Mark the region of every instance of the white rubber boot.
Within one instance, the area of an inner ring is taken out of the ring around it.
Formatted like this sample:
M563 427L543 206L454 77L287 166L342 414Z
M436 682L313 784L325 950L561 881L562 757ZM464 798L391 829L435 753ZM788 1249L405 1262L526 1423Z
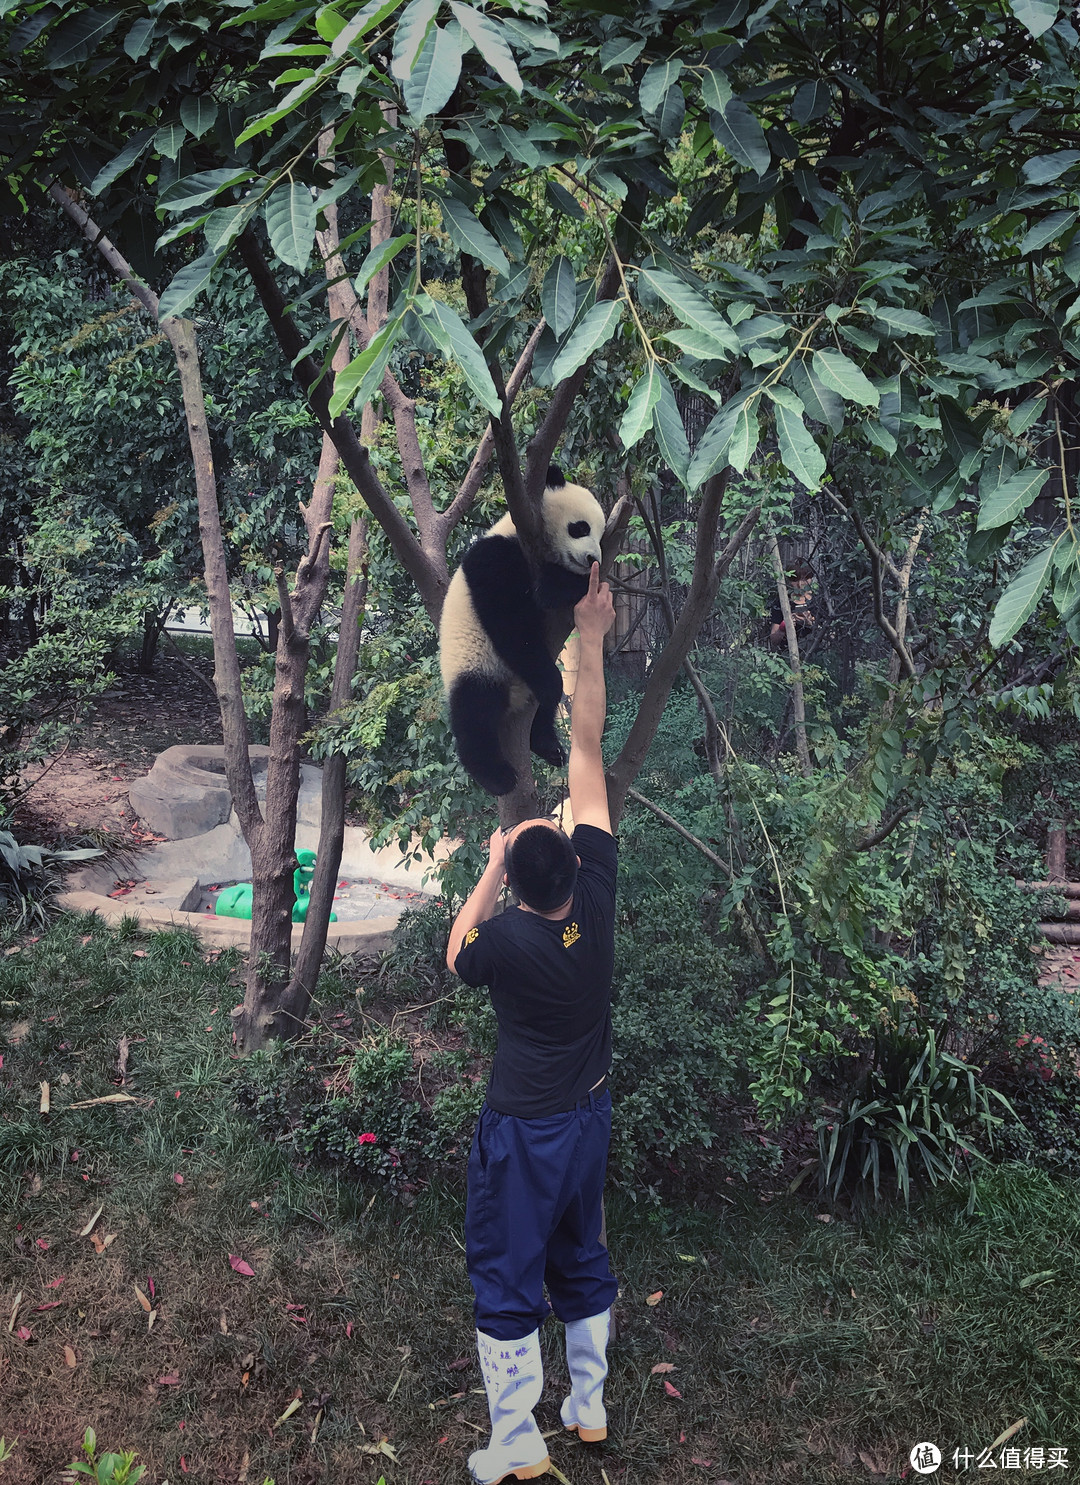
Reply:
M607 1417L603 1399L603 1390L608 1371L606 1352L610 1328L610 1310L581 1320L567 1322L565 1327L566 1353L571 1379L571 1392L561 1405L561 1419L566 1429L576 1431L584 1442L599 1442L607 1438Z
M529 1480L545 1474L550 1465L547 1447L533 1416L533 1411L542 1394L543 1378L538 1329L516 1341L500 1341L477 1330L477 1345L491 1418L491 1437L488 1447L472 1452L468 1461L469 1472L477 1485L496 1485L506 1479Z

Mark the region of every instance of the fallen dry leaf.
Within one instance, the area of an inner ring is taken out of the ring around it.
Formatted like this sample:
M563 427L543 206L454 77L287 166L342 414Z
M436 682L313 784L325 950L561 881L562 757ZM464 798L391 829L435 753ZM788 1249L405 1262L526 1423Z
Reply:
M7 1327L8 1334L13 1333L16 1319L18 1311L23 1299L23 1292L19 1291L15 1298Z
M184 1183L184 1176L179 1173L174 1173L172 1178L174 1183L181 1187Z
M21 1340L25 1343L30 1341L32 1338L32 1330L25 1326L20 1326L16 1333Z
M62 1283L63 1283L66 1276L62 1275L57 1278L47 1283L45 1287L52 1289L59 1288Z
M61 1302L57 1300L55 1301L45 1302L35 1307L36 1312L47 1311L60 1306Z
M77 1235L80 1237L85 1237L90 1235L103 1210L103 1204L101 1204L86 1224Z
M223 1335L229 1335L227 1318L225 1312L221 1312L219 1319L219 1324L220 1330Z
M230 1254L228 1260L231 1268L241 1275L255 1277L254 1271L250 1265L238 1255Z
M691 1463L695 1464L708 1469L712 1467L713 1460L709 1459L705 1459L697 1456L691 1456Z
M653 1375L669 1373L674 1370L674 1364L669 1362L662 1362L655 1365L651 1369L651 1374Z
M152 1303L146 1294L140 1289L138 1285L133 1285L135 1295L144 1311L148 1313L153 1309Z
M147 1318L148 1324L148 1331L152 1329L157 1317L157 1309L151 1309L148 1314Z
M302 1404L302 1399L298 1397L294 1397L281 1415L276 1420L272 1426L275 1429L292 1416L299 1410Z
M116 1070L121 1083L125 1082L130 1048L130 1042L127 1036L123 1034L118 1043L118 1054Z
M645 1303L651 1307L658 1305L664 1294L664 1290L659 1290L646 1297Z
M39 1112L43 1115L49 1114L50 1110L50 1087L47 1081L40 1082L40 1101Z
M317 1440L320 1427L325 1416L325 1407L320 1407L315 1416L314 1423L310 1437L310 1442L314 1444Z
M831 1214L825 1213L816 1213L817 1220L823 1223L831 1223L833 1219Z
M157 1385L162 1386L174 1386L179 1385L180 1379L178 1372L172 1372L157 1378Z
M882 1476L891 1472L890 1466L883 1465L866 1451L859 1451L858 1457L865 1467L875 1476Z
M471 1357L467 1356L462 1356L448 1363L448 1369L454 1371L462 1371L469 1367L471 1363Z
M675 1398L681 1398L682 1394L670 1382L665 1379L663 1384L666 1394Z
M63 1350L65 1361L68 1367L74 1369L77 1364L77 1358L75 1350L69 1345L65 1343Z
M116 1240L117 1234L113 1233L107 1234L103 1237L96 1233L92 1233L90 1239L95 1249L97 1256L102 1256L109 1246Z
M43 1251L47 1251L50 1245L48 1241L42 1237L38 1237L35 1241L36 1246Z
M121 1092L97 1097L72 1103L66 1106L69 1109L83 1109L98 1105L116 1104L138 1101L133 1095Z
M132 951L133 957L143 958L148 957L148 951L141 949L136 949Z
M1016 1421L1002 1432L993 1442L989 1447L990 1452L998 1448L1009 1440L1026 1425L1028 1421L1027 1417L1023 1417Z

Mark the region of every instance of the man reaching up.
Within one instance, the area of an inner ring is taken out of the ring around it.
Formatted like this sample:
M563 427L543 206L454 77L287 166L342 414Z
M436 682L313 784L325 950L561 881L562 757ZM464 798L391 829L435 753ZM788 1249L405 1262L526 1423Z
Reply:
M564 1322L572 1391L562 1404L562 1422L588 1443L607 1437L603 1396L610 1307L618 1291L601 1238L603 1189L611 1125L611 1101L606 1082L610 1061L616 848L610 825L601 749L606 703L602 642L615 617L609 588L593 564L588 593L574 609L581 653L572 711L569 794L575 828L571 838L548 819L527 820L490 840L488 866L451 928L446 965L471 985L488 987L499 1027L496 1055L468 1166L466 1258L474 1293L477 1341L491 1418L490 1444L470 1455L469 1470L478 1485L535 1478L549 1469L548 1451L532 1413L543 1387L539 1327L546 1315L545 1282L554 1314ZM504 881L521 904L493 917Z

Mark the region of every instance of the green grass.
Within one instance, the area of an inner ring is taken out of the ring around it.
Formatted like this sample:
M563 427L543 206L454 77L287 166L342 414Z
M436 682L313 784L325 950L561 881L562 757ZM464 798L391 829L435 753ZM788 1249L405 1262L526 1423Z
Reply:
M408 1207L378 1188L295 1167L235 1107L229 1010L239 997L236 963L226 955L208 960L195 940L66 918L36 943L0 944L0 1433L18 1443L0 1469L0 1485L55 1482L92 1424L102 1450L134 1449L148 1468L143 1485L237 1481L281 1484L450 1485L486 1426L461 1243L463 1196L458 1171L446 1171ZM1080 1189L1015 1164L981 1174L976 1215L964 1217L965 1191L911 1209L858 1213L829 1209L806 1195L751 1191L725 1179L684 1207L650 1208L611 1193L608 1225L622 1288L608 1394L612 1441L598 1454L559 1434L551 1440L552 1459L574 1485L805 1481L812 1484L898 1478L914 1441L982 1449L1015 1420L1028 1418L1015 1444L1069 1447L1073 1469L1080 1453ZM557 1325L544 1329L548 1382L538 1417L554 1430L565 1380ZM138 1102L66 1111L67 1103L118 1091L112 1080L121 1036L131 1043L125 1089ZM117 1235L100 1256L80 1230L103 1203L95 1233ZM133 1286L151 1293L157 1314L152 1330ZM50 1082L52 1114L38 1114L41 1080ZM254 1278L231 1269L230 1253L250 1263ZM299 1388L302 1407L274 1428ZM6 1328L17 1293L23 1294L14 1332Z

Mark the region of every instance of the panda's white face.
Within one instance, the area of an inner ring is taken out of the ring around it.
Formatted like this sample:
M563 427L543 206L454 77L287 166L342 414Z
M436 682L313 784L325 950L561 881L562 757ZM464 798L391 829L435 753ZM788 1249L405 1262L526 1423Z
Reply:
M553 560L569 570L587 574L592 564L601 560L600 544L605 522L603 510L593 494L585 487L569 483L560 487L547 489L544 498L544 522Z

